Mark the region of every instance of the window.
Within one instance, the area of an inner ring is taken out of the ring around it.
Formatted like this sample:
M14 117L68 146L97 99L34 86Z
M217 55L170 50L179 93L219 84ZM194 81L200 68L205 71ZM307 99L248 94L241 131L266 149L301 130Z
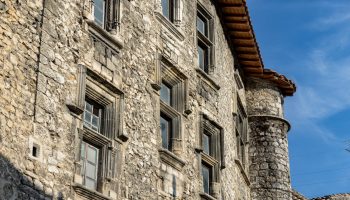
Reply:
M197 17L197 23L196 27L197 31L197 42L198 60L198 64L199 68L203 70L204 72L208 74L212 71L213 65L213 54L214 50L213 39L213 19L211 15L209 13L202 5L198 4Z
M199 12L197 16L197 30L202 34L207 37L209 36L208 33L208 19L206 18Z
M84 126L88 127L95 131L99 133L101 133L101 127L102 117L103 107L95 102L87 98L86 99L85 103L84 116Z
M203 189L204 193L209 194L210 194L210 184L212 181L212 167L207 165L204 162L202 165L202 171L203 185Z
M173 22L174 20L174 0L161 0L162 9L162 13L164 17L166 17L169 21Z
M82 167L81 174L83 177L83 183L87 188L95 190L97 189L99 164L99 154L100 150L96 147L84 141L83 141L81 145L81 159Z
M242 104L241 105L239 98L238 101L236 120L236 125L237 153L238 160L241 162L243 168L245 168L246 162L246 152L247 134L247 118L244 110Z
M223 145L223 129L214 121L209 119L207 115L201 113L201 122L200 126L201 130L200 132L201 148L201 166L203 194L201 192L201 196L206 199L212 199L209 197L219 198L213 195L221 193L216 191L214 185L219 183L220 179L219 174L220 176L219 169L224 168Z
M179 155L182 148L181 127L181 114L189 114L188 110L186 110L187 106L187 77L182 73L168 60L161 56L160 59L159 67L157 71L159 75L159 79L157 79L158 84L154 84L153 88L159 90L160 100L160 135L162 140L161 144L162 148Z
M203 152L209 155L211 154L211 136L205 131L203 135L202 133L202 142Z
M92 20L89 16L89 19L94 22L97 26L108 31L115 30L119 24L120 18L120 0L92 0L90 5L91 5L90 13L92 17ZM84 7L85 11L88 9Z
M92 1L94 2L93 10L94 16L94 20L99 26L104 27L105 25L105 3L106 5L105 0L96 0Z
M160 120L161 128L162 146L164 149L168 149L170 152L172 149L171 147L172 141L171 142L172 137L172 120L170 118L163 114L161 114Z
M162 101L170 106L172 105L172 89L170 85L164 82L163 81L161 85L160 96Z
M122 124L123 100L123 92L94 72L88 69L84 65L80 65L78 78L79 82L77 99L75 104L69 106L70 110L76 114L81 115L82 123L74 134L76 137L76 144L75 171L75 175L73 188L77 194L90 199L96 198L96 196L108 193L110 198L117 199L119 168L121 159L119 159L120 149L120 144L128 139L127 135L123 133ZM92 189L96 192L91 192Z
M198 53L198 58L199 68L203 70L203 71L207 73L209 72L208 65L208 47L203 44L204 43L199 42L197 47Z

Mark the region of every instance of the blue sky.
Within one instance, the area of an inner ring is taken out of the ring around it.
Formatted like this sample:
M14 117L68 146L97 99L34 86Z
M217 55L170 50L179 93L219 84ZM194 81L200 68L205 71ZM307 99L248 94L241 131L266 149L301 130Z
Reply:
M289 133L289 139L292 185L297 191L310 198L329 194L350 192L350 152L344 151L350 138L350 0L247 0L253 25L262 55L265 67L273 69L296 82L297 86L297 93L292 97L288 97L285 102L286 118L292 123L292 129Z

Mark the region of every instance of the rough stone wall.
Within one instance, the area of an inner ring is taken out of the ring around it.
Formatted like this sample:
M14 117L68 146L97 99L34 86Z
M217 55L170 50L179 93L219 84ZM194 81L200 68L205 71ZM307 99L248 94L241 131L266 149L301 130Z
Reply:
M247 96L249 120L250 132L249 150L250 162L250 176L252 192L252 199L267 199L282 200L292 199L290 181L288 149L287 133L289 129L289 123L283 119L282 97L277 87L269 86L267 82L263 80L253 79L249 79L247 86Z
M35 130L33 123L35 111L34 102L39 101L36 97L36 91L38 63L38 55L40 48L40 43L42 15L42 1L27 1L1 0L0 3L0 164L0 193L1 199L41 199L52 196L53 188L54 185L50 183L50 176L43 182L44 176L39 163L28 158L29 150L28 146L29 138Z
M83 127L82 116L71 113L67 106L78 97L78 64L84 65L124 92L123 132L129 136L129 140L121 144L120 151L119 187L115 189L118 194L117 199L173 199L171 187L166 190L162 185L162 181L170 181L171 177L178 178L176 199L200 199L199 194L202 190L202 182L200 168L200 156L195 150L199 145L199 113L203 112L220 125L225 133L225 146L224 153L226 168L220 170L219 196L227 200L250 199L250 188L235 160L237 158L234 117L237 89L234 76L234 59L214 7L209 0L199 0L213 16L215 24L215 68L209 79L196 71L197 66L196 9L196 1L181 1L181 21L179 26L175 27L184 37L183 41L162 25L156 16L156 12L160 12L160 0L143 0L137 1L121 0L121 23L113 37L122 44L122 48L112 51L92 39L88 31L89 27L83 15L84 6L88 0L55 0L20 1L0 0L0 106L0 135L1 169L10 169L0 172L0 193L14 199L28 199L31 194L33 198L76 199L80 198L71 187L74 181L75 161L77 145L77 129ZM159 54L163 55L188 77L189 108L193 113L181 116L182 132L182 153L180 157L185 163L183 169L178 170L164 164L160 159L158 150L161 146L161 138L159 132L159 92L150 86L155 83L156 70ZM278 169L269 182L274 181L273 177L281 177L281 181L287 181L288 166L287 145L285 137L286 127L279 121L265 121L270 128L262 132L266 135L265 146L283 146L271 149L277 155L268 155L270 150L258 154L256 161L260 163L265 155L273 160L280 159L276 165L266 164L273 169ZM281 99L277 90L267 84L258 88L259 93L255 92L253 85L247 90L248 102L252 104L248 109L248 113L266 113L280 117L283 115ZM39 157L34 159L30 154L30 147L34 144L39 146ZM266 163L262 163L261 170L252 172L265 177ZM243 106L247 105L244 92L239 91ZM262 143L255 139L250 145L255 148ZM251 129L255 130L261 126L252 122ZM256 103L255 98L259 97L264 104ZM282 183L275 188L288 188ZM255 160L250 168L255 169ZM255 150L251 150L251 155L255 155ZM218 90L213 82L220 86ZM265 86L267 90L259 90Z
M306 200L308 199L301 194L296 191L297 190L292 189L292 200Z
M334 195L329 195L322 197L314 198L311 200L349 200L350 198L350 194L332 194Z

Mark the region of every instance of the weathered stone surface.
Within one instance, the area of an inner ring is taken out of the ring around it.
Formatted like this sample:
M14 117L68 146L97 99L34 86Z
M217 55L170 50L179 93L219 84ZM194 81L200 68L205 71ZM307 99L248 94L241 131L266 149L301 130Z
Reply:
M349 193L346 193L342 194L337 194L329 195L322 197L312 198L312 200L348 200L350 199L350 195Z
M212 73L206 77L198 71L196 27L196 1L181 0L180 9L181 22L177 22L170 30L155 16L161 15L161 1L142 0L138 1L121 0L121 18L119 28L110 32L103 32L109 39L93 36L86 14L89 0L76 1L64 0L44 0L18 1L0 0L0 170L0 199L82 199L75 191L74 184L83 182L79 172L81 165L77 162L79 143L79 129L83 129L82 114L71 113L66 104L72 102L78 96L79 80L78 74L79 64L83 65L101 77L106 82L124 92L124 107L122 129L123 135L128 136L128 140L121 142L117 139L113 143L118 143L117 154L117 176L104 181L98 194L84 190L91 196L96 195L101 198L108 196L114 199L183 199L194 200L199 199L203 190L201 172L201 159L197 149L200 145L199 113L206 114L223 128L225 168L219 170L219 183L212 183L215 198L228 200L271 199L282 199L286 200L290 198L288 147L286 133L288 126L284 121L268 118L250 121L250 156L246 158L246 163L250 164L250 170L243 171L238 161L235 116L238 96L248 115L270 115L283 118L283 98L278 90L268 82L249 82L239 90L235 82L234 73L235 60L225 34L214 4L209 0L198 0L214 18L215 52L215 61ZM169 166L160 159L161 137L159 131L159 91L153 89L156 73L156 64L159 60L160 53L188 78L188 106L191 114L180 113L182 133L176 154L185 163L175 167ZM31 155L34 143L39 148L37 157ZM246 155L249 149L244 149Z

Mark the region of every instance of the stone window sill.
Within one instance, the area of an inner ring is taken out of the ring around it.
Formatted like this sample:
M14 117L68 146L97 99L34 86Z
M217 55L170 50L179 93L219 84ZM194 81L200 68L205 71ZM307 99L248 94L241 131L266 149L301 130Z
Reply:
M121 41L120 41L104 29L102 28L98 25L92 20L86 20L88 25L89 25L88 29L90 33L94 35L98 39L104 43L109 47L115 51L118 52L123 48L123 45Z
M208 74L201 69L200 68L196 68L196 72L204 79L208 82L209 82L209 84L217 90L221 89L220 88L220 87L211 77L210 78Z
M105 195L94 190L89 189L84 186L80 184L75 183L73 186L73 188L78 195L85 198L89 199L102 200L113 200L112 198L105 196Z
M199 194L202 200L215 200L217 199L208 194L206 193L202 193L202 192Z
M181 171L184 165L185 165L185 161L184 161L173 153L166 149L162 149L164 148L160 149L159 150L160 159L165 163L171 166L180 171Z
M236 159L235 158L235 162L238 167L239 168L241 173L244 178L245 181L248 186L250 185L249 177L248 176L240 160Z
M181 41L185 40L184 39L184 36L178 29L174 24L164 17L161 13L157 12L155 12L156 17L161 24L175 36Z

